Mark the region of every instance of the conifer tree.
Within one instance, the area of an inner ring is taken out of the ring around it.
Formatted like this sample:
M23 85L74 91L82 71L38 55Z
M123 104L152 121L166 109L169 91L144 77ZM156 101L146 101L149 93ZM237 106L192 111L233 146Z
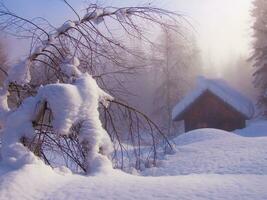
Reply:
M253 27L254 34L253 34L255 41L254 39L253 48L253 54L251 58L254 62L253 64L255 68L254 77L254 83L255 87L259 89L260 93L259 97L258 102L263 111L263 115L267 116L267 98L266 94L267 88L267 2L264 0L256 0L253 2L253 6L252 15L255 19Z

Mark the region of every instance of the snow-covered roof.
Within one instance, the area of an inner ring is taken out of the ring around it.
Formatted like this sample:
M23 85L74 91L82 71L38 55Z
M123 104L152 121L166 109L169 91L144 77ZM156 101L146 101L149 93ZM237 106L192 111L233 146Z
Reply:
M245 116L248 119L252 118L254 114L254 107L252 102L244 96L234 89L229 86L224 80L218 79L207 79L203 77L199 77L197 81L197 86L195 90L183 98L174 108L172 112L172 119L175 120L179 120L183 113L185 112L187 108L193 104L204 92L209 91L222 100L234 109Z

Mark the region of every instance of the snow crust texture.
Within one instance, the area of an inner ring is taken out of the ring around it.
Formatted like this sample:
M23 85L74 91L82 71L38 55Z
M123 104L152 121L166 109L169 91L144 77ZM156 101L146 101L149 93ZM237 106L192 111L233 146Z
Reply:
M179 174L181 175L194 174L246 174L267 175L267 149L266 147L267 137L261 138L262 137L254 138L242 137L233 133L214 129L200 129L185 134L175 139L176 146L176 153L173 155L167 155L159 164L160 166L156 168L151 168L142 173L147 176L149 175L156 176L171 176Z
M167 200L179 199L184 200L205 200L209 199L218 200L263 200L267 199L266 183L267 183L267 158L266 137L254 138L242 137L228 132L211 129L204 129L191 132L176 138L177 149L176 153L163 158L159 167L153 169L149 169L144 172L146 176L135 176L124 173L118 170L112 170L107 174L99 173L92 176L84 176L71 174L68 170L61 168L53 170L41 163L26 165L18 170L11 170L0 163L0 200L14 199L31 200L35 199L58 200L69 200L78 199L82 200L93 199L125 199L129 200L144 199L152 200L156 199Z

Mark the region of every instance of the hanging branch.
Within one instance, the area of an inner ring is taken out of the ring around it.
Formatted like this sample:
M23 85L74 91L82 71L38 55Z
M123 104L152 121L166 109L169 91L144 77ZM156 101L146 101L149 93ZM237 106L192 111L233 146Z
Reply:
M135 158L135 167L140 170L142 162L148 167L151 160L154 166L156 163L158 148L162 141L172 150L172 146L169 140L156 124L145 114L129 105L118 100L121 96L132 94L126 88L123 83L124 79L134 74L139 70L146 68L145 64L137 66L129 65L126 61L127 57L131 56L137 59L144 60L144 56L139 54L127 45L127 39L139 39L146 43L153 43L149 39L147 31L145 27L152 26L159 26L177 31L177 26L182 25L182 15L162 9L150 7L126 7L122 8L108 7L100 7L93 3L87 7L85 15L82 18L67 1L63 0L66 5L74 12L77 17L77 21L67 20L61 27L57 28L53 26L46 20L41 18L27 19L17 15L11 12L3 6L0 9L0 27L4 30L20 38L32 39L32 45L31 52L26 59L30 64L30 72L36 76L22 87L15 81L9 83L9 89L16 98L19 105L27 96L33 96L41 85L58 82L65 83L69 81L61 70L59 65L67 59L78 57L81 62L80 67L81 72L88 72L96 78L99 85L106 91L114 96L115 100L110 102L111 108L101 108L102 117L102 121L114 145L114 153L112 156L117 167L126 168L126 157L131 157L132 152ZM60 156L67 166L76 171L86 171L83 161L85 158L85 151L78 141L79 129L79 124L73 126L69 137L63 136L58 136L55 132L51 123L52 115L51 111L47 108L45 108L40 119L34 122L34 127L37 133L31 142L27 143L28 147L45 161L48 165L56 166L63 163L58 163L53 158L54 154ZM147 131L150 136L151 142L150 146L143 145L142 136L142 131ZM142 152L143 148L150 149L144 158ZM125 140L123 136L123 131L127 135L130 141ZM133 145L133 152L126 148L130 145ZM117 83L114 88L110 87L113 82ZM124 126L124 131L120 129ZM126 37L121 37L120 34Z

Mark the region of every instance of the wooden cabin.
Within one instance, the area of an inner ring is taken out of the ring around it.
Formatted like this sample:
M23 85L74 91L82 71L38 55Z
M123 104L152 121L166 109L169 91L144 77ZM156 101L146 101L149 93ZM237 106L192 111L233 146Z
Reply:
M246 120L251 119L254 113L254 107L250 100L249 100L237 91L230 87L225 81L219 80L210 79L206 79L202 77L198 81L198 85L195 90L190 93L183 99L177 104L173 110L172 116L174 121L184 121L185 132L196 129L203 128L213 128L231 131L244 128L246 125Z

